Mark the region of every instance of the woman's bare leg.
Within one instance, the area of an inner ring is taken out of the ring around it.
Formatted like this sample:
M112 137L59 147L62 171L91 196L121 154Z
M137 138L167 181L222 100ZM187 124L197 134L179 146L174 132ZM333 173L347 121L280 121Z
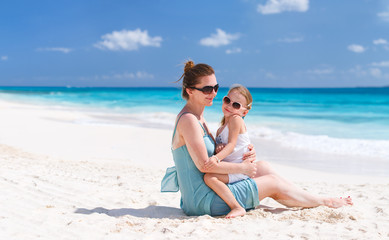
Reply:
M277 176L281 179L288 184L293 185L294 185L292 182L284 178L277 173L271 166L268 162L264 161L257 161L259 162L255 162L257 168L256 175L253 177L255 178L267 175L273 175Z
M227 183L229 182L229 178L227 174L222 174L206 173L204 176L204 181L211 189L215 191L218 196L224 200L227 205L231 208L231 210L226 216L226 218L232 218L245 215L246 212L244 208L239 204L230 190L226 184Z
M279 176L273 169L269 163L265 161L257 161L255 163L257 167L257 171L255 177L255 178L258 177L270 174L277 175Z
M259 201L267 197L271 197L278 202L288 207L308 207L306 208L321 206L321 205L333 208L341 207L347 205L353 205L351 197L345 198L329 198L317 196L311 194L299 188L285 180L276 175L268 174L254 179L257 184L259 191Z

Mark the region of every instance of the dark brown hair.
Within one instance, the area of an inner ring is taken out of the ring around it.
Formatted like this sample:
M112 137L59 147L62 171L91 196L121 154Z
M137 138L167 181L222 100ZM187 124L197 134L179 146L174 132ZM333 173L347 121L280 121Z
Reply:
M199 83L199 78L204 76L208 76L214 74L214 70L211 66L202 63L196 64L195 65L193 61L190 60L185 63L184 72L183 74L178 81L182 79L183 79L182 84L182 96L185 100L189 100L189 96L187 92L186 93L186 88L193 87L197 84Z

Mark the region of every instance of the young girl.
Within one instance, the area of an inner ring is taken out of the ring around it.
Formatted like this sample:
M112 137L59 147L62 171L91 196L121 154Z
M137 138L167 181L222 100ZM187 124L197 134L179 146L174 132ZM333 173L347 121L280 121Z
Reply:
M251 108L252 104L252 97L248 89L241 85L233 85L230 89L227 95L223 99L222 109L224 116L221 122L221 127L217 130L216 145L216 155L214 155L206 165L206 168L218 163L222 160L224 161L238 163L242 162L243 153L248 152L247 148L250 142L243 118L245 117ZM205 183L221 197L232 210L226 215L226 218L231 218L245 215L246 211L238 202L226 184L236 182L248 178L248 176L243 174L224 174L206 173L204 176Z

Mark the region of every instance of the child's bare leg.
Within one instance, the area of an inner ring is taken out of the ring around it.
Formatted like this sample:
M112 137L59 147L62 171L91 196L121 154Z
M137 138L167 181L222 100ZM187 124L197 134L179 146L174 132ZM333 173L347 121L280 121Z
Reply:
M240 205L237 201L232 193L226 184L227 184L229 180L228 175L224 174L223 174L206 173L204 176L204 180L207 185L208 186L218 194L218 196L222 198L231 209L231 210L226 216L226 218L232 218L245 215L246 212L244 208L240 206Z

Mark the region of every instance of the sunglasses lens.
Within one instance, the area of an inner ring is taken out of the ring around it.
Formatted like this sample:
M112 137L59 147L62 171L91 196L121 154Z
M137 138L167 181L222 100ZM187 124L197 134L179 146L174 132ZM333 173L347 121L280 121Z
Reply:
M232 105L233 108L238 110L239 109L241 108L241 104L238 102L233 102ZM230 98L226 96L223 98L223 102L226 104L230 104L231 102Z
M206 86L201 89L202 92L206 94L211 94L214 89L216 93L217 92L219 87L218 83L217 85L213 86Z
M211 86L207 86L203 88L202 91L207 94L208 94L212 93L213 89L213 87Z
M233 108L238 110L238 108L239 110L241 106L240 103L236 102L233 102L232 105Z

